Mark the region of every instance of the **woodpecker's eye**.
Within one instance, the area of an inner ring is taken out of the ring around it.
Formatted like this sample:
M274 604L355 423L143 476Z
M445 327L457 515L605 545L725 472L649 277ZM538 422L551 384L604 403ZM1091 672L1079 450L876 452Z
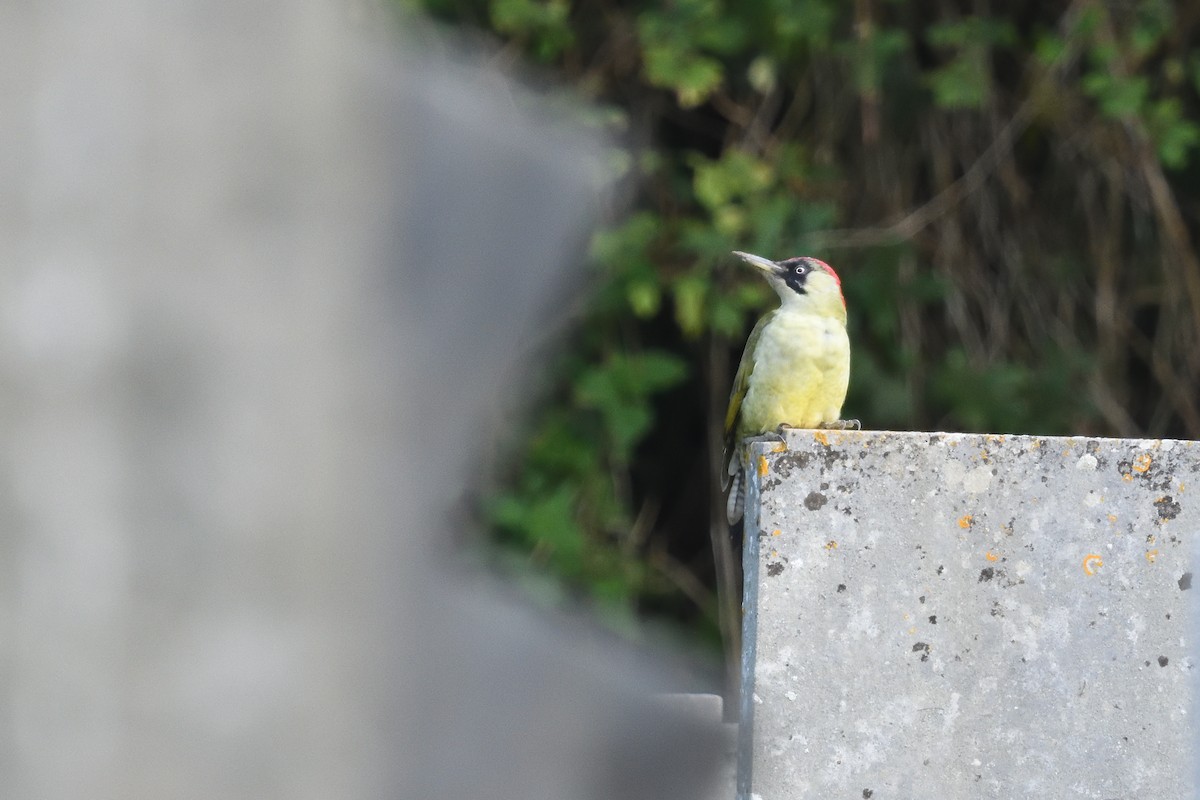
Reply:
M807 266L803 264L797 264L794 269L794 273L797 275L801 275L805 274L808 270Z

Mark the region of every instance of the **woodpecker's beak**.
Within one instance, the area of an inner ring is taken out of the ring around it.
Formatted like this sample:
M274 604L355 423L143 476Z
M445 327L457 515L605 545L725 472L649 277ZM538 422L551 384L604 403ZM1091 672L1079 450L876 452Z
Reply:
M737 256L755 268L765 273L769 276L778 277L781 271L780 266L774 262L759 256L739 251L733 251L733 254Z
M777 263L763 257L739 251L733 251L733 254L737 256L752 266L764 273L768 279L774 278L777 279L781 278L784 271Z

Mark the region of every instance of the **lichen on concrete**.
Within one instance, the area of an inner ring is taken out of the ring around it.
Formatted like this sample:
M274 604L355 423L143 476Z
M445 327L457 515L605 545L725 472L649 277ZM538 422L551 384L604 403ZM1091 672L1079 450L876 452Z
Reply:
M788 431L785 450L769 444L755 444L761 505L749 536L760 567L746 602L756 610L747 639L756 643L752 698L742 745L752 750L752 791L766 800L802 797L934 797L941 799L991 797L1189 797L1194 789L1193 652L1191 575L1200 521L1200 442L916 433Z

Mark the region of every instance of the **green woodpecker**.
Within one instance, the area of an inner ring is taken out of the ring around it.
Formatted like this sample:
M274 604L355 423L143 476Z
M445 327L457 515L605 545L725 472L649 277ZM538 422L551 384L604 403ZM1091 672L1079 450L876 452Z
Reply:
M840 422L841 408L846 395L849 377L850 347L846 329L846 308L839 279L833 268L813 257L793 257L776 263L760 256L734 251L737 256L760 271L781 299L780 307L762 317L749 336L733 385L725 421L727 516L731 526L743 515L745 480L741 443L744 438L788 428L838 428L857 427L856 421Z

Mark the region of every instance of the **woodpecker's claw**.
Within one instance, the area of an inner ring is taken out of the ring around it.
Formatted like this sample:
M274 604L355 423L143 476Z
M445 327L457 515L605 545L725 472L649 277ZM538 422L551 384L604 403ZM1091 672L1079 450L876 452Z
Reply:
M821 424L819 428L833 430L861 430L861 422L855 418L850 420L838 420Z
M765 433L755 436L745 437L744 442L748 444L753 443L776 442L784 440L784 436L783 431L791 427L786 425L778 427L775 431Z

